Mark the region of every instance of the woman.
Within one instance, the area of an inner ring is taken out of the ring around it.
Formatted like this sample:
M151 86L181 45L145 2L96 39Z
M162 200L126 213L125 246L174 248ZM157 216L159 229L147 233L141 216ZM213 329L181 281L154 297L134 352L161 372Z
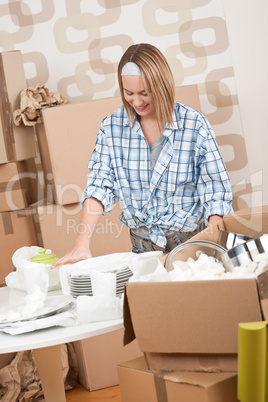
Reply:
M123 105L110 115L102 120L95 147L88 165L90 171L88 181L81 202L83 206L82 223L88 230L78 235L74 248L58 261L56 265L70 263L91 257L90 240L100 216L111 211L114 203L120 201L123 209L120 219L129 227L134 252L141 252L153 250L160 250L167 252L199 231L205 225L213 223L232 211L232 195L230 181L210 124L203 115L190 107L175 102L175 85L171 70L163 54L151 44L137 44L129 47L122 57L118 67L118 79Z

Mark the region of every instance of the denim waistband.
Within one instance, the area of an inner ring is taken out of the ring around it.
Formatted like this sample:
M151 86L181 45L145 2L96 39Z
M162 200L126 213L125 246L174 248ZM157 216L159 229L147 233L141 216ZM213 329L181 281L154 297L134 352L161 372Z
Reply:
M175 232L167 237L167 243L165 248L160 247L154 243L149 239L141 237L135 234L130 230L130 236L133 247L132 251L137 253L141 252L152 251L161 251L164 253L168 253L178 245L185 242L205 228L205 224L201 224L198 228L191 232Z

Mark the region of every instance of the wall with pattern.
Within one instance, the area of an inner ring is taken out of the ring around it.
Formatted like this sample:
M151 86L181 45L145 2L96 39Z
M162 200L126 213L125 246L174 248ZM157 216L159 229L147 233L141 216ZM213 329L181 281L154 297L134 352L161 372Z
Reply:
M44 84L52 91L58 91L73 103L119 95L116 74L117 64L123 52L133 43L147 42L155 45L164 53L172 68L177 86L192 84L198 84L202 112L206 115L213 127L224 159L230 175L235 196L234 209L240 209L255 205L268 204L268 200L264 184L267 173L267 166L258 165L261 172L255 172L250 166L239 101L227 27L233 29L232 11L228 8L229 22L227 22L222 0L75 0L0 0L0 51L21 50L28 85ZM239 37L239 30L233 30L232 38ZM247 4L250 0L245 0L242 4ZM258 190L253 189L256 183ZM257 20L254 28L258 28ZM254 164L254 158L250 162Z

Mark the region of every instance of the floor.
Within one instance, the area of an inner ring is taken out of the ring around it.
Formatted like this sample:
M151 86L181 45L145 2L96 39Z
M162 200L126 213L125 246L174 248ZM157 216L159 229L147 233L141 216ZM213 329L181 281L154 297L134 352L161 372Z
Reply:
M117 402L122 402L119 385L117 386L112 387L99 390L95 391L88 391L79 384L74 388L74 389L66 392L66 402L88 402L86 401L95 402L106 402L110 401Z

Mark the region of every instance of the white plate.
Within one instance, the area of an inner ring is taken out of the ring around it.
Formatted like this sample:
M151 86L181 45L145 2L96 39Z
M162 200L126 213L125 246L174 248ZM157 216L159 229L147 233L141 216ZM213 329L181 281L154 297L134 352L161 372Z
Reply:
M72 297L65 295L56 295L54 296L49 296L45 299L43 308L38 309L32 314L27 315L23 315L23 310L27 304L23 303L16 305L7 306L0 309L0 324L8 324L16 322L21 321L31 320L55 314L60 310L66 307L73 302ZM13 313L20 313L20 319L7 319L7 314L9 315Z
M77 289L83 288L92 289L92 286L91 285L83 284L79 285L75 285L71 284L70 287L71 288L79 288Z

